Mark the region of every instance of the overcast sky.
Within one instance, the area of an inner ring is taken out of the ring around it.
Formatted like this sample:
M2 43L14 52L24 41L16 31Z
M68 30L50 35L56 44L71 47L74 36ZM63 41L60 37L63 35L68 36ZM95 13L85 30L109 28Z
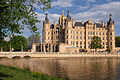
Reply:
M36 24L39 29L39 31L42 35L43 21L45 17L45 13L47 12L48 14L49 20L50 18L50 23L53 23L55 20L57 24L58 23L58 19L61 15L62 14L62 10L64 10L65 15L67 15L67 11L69 8L71 17L75 19L75 21L81 21L85 22L85 21L90 19L92 18L94 22L100 22L100 24L103 19L106 23L109 19L110 12L112 15L112 17L115 22L115 30L116 36L120 35L120 0L52 0L51 4L52 8L46 11L45 12L39 9L39 6L36 6L37 10L35 11L38 15L37 14L39 21L40 19L41 23ZM26 38L30 35L31 35L30 31L27 29L25 29L24 33L20 35L24 35Z

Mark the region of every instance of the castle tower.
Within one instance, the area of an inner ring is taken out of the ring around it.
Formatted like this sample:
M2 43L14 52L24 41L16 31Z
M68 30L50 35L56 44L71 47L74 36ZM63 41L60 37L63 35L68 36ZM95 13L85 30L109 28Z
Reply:
M107 48L110 49L114 49L115 47L115 28L114 21L112 21L112 14L110 14L110 18L108 23L107 21L107 41L108 39L107 44Z
M71 44L71 31L73 27L74 21L70 16L69 11L68 9L66 21L65 34L65 43L67 44Z
M48 14L46 12L46 16L44 21L43 22L43 43L51 43L51 34L50 25L50 21L48 17Z
M66 23L65 19L66 21L66 16L64 16L64 11L62 11L62 17L61 15L59 19L59 23L64 29L65 26L65 21Z

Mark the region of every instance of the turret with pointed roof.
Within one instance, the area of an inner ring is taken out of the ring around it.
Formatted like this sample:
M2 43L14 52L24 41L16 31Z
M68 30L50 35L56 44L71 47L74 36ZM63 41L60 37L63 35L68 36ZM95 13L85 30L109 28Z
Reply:
M70 22L71 18L69 12L69 8L68 10L67 17Z

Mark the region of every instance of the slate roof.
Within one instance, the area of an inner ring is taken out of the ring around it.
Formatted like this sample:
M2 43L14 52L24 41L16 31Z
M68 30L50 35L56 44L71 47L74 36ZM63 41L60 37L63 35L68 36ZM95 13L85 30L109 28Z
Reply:
M99 23L95 23L96 25L96 27L104 27Z
M53 23L50 27L50 29L53 29L54 28L54 24Z
M83 22L77 22L76 21L75 26L85 26L81 23Z

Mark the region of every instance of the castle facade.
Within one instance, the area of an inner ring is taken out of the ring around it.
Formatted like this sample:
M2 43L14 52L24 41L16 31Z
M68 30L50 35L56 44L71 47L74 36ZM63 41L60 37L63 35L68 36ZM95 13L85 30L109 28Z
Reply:
M103 20L102 23L98 23L98 22L93 23L93 21L94 20L90 19L84 23L80 22L75 22L75 21L70 15L69 11L68 9L67 16L64 15L64 12L61 13L63 14L59 17L59 21L57 25L55 21L54 24L50 24L50 18L49 20L47 13L45 19L43 22L43 38L42 42L39 47L39 51L50 52L78 52L85 51L90 52L88 51L93 51L93 49L90 49L90 45L93 37L96 36L97 36L101 39L102 49L98 49L98 51L104 51L108 49L109 48L114 49L115 47L115 25L113 19L112 21L112 16L110 13L110 17L108 22L106 24Z

